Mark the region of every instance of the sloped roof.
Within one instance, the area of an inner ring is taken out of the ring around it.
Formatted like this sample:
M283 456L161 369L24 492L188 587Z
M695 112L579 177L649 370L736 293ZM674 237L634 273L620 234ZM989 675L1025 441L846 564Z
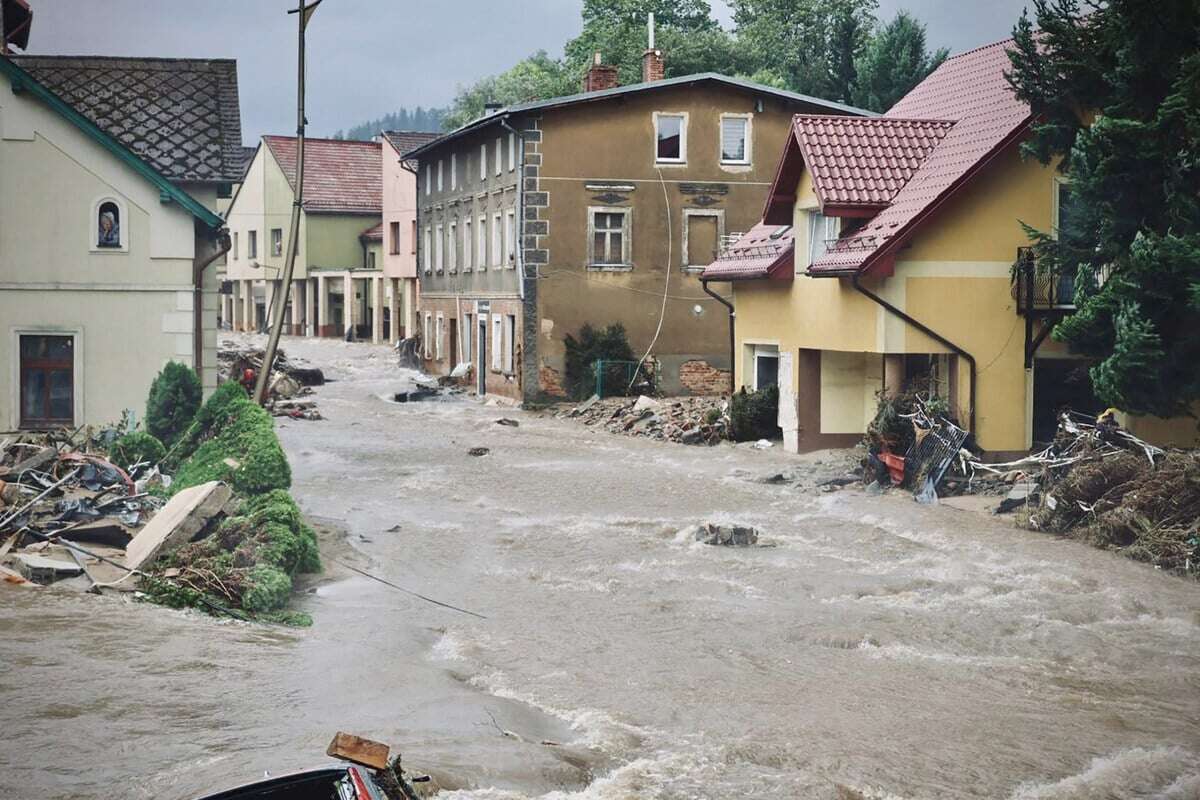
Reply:
M836 116L796 115L793 120L793 131L822 206L851 206L862 209L884 207L909 180L955 123L949 121L882 117L870 118Z
M367 241L383 241L383 223L381 222L360 233L360 239Z
M418 131L384 131L383 135L401 157L412 151L441 137L442 133Z
M169 179L190 182L232 182L240 179L243 161L236 61L227 59L191 59L21 55L11 59L35 79Z
M770 278L790 280L793 276L794 250L794 232L790 225L783 226L759 223L743 235L703 271L702 280L731 281Z
M1032 118L1029 106L1015 97L1003 74L1011 66L1006 54L1012 40L1004 40L948 59L883 116L890 119L954 120L954 124L884 209L857 230L841 238L808 269L812 275L835 275L855 273L894 253L912 230L1007 145L1022 136Z
M516 104L499 109L469 122L410 152L410 156L419 156L429 147L458 137L477 128L483 127L513 114L542 110L623 97L633 94L701 83L714 83L778 98L791 103L809 105L812 110L861 116L876 116L873 112L836 102L760 84L712 72L704 72L655 81L632 84L606 89Z
M320 213L382 214L382 177L381 144L377 142L325 139L315 139L305 137L305 162L303 206L306 211ZM267 135L263 140L273 155L294 191L296 174L296 138Z

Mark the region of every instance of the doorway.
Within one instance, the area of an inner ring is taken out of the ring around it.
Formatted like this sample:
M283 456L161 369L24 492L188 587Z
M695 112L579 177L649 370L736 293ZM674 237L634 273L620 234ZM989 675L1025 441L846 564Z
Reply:
M487 343L487 314L480 312L477 316L479 321L478 325L476 343L476 373L477 393L480 397L486 394L486 369L487 363L486 359Z

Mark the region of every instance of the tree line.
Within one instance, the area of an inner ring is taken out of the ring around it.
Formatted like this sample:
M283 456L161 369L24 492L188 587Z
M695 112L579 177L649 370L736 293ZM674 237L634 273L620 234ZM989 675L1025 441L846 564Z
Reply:
M331 138L366 141L371 139L381 131L392 130L431 132L438 132L442 130L447 108L426 108L418 105L415 109L402 108L397 111L343 130L338 130Z

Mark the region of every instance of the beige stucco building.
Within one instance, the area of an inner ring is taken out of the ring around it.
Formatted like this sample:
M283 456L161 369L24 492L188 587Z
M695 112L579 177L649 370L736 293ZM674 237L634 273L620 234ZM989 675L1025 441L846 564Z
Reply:
M293 280L284 311L284 332L293 335L353 337L381 341L389 335L390 321L399 317L402 287L385 278L381 257L382 168L380 143L306 138L304 191ZM265 330L276 294L281 291L296 175L296 138L264 135L226 214L232 242L227 269L228 293L222 297L222 315L237 331Z
M102 425L119 421L126 410L141 419L150 383L163 365L172 360L198 367L206 392L216 386L216 277L213 263L223 252L223 222L214 210L227 170L236 170L224 157L240 146L235 67L232 62L0 56L0 338L0 430ZM197 86L217 87L210 118L192 114L209 132L191 131L191 152L186 155L169 136L156 135L157 147L146 148L146 133L161 126L188 138L189 122L175 118L174 92L194 92ZM159 110L160 117L138 125L120 113L136 101ZM231 97L219 86L232 75ZM106 93L88 91L99 81L109 88ZM238 137L227 150L222 139Z

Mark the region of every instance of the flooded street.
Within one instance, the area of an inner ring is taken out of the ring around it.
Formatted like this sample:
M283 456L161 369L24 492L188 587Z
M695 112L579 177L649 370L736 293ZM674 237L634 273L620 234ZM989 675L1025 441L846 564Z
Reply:
M288 339L283 347L336 380L316 392L325 421L276 421L294 471L294 497L317 523L342 526L349 542L333 556L408 588L485 615L481 620L428 604L343 569L297 602L315 618L311 629L253 626L116 600L0 587L1 798L187 798L272 772L317 765L334 730L349 730L398 746L411 769L432 772L452 798L835 798L839 784L878 798L1200 798L1200 587L1118 557L962 511L851 491L817 494L756 480L807 462L777 451L688 447L628 438L463 398L400 405L385 399L406 386L386 347ZM757 548L716 548L688 542L679 531L700 521L754 525L763 535ZM519 420L517 428L496 425L501 415Z

